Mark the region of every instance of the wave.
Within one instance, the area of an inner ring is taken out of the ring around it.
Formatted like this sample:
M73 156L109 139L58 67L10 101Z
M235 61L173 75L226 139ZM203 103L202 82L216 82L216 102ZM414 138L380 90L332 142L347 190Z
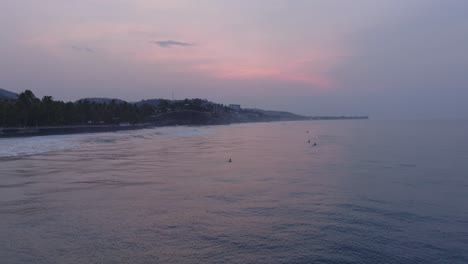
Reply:
M78 147L80 144L80 140L77 139L76 136L67 135L65 136L43 136L39 137L17 138L8 138L0 139L0 158L26 156L40 154L55 151L60 151Z
M89 144L114 144L129 140L150 140L159 136L181 136L185 137L203 135L209 132L204 129L198 129L191 127L179 127L175 128L159 128L129 131L123 131L106 133L86 134L62 135L40 136L35 137L13 138L6 138L0 139L0 158L11 158L35 155L84 147Z
M155 132L157 133L159 132L159 135L178 136L196 136L209 134L207 130L204 130L187 127L184 128L174 129L167 129L167 131L161 131Z

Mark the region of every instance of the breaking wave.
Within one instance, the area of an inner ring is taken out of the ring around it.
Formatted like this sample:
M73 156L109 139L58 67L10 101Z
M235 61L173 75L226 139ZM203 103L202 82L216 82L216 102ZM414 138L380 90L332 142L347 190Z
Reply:
M128 140L144 140L151 139L158 136L195 136L208 134L208 129L188 127L167 127L165 128L159 128L139 130L89 134L57 135L31 137L13 138L0 138L0 158L11 158L41 154L51 152L60 151L84 147L89 144L113 144Z

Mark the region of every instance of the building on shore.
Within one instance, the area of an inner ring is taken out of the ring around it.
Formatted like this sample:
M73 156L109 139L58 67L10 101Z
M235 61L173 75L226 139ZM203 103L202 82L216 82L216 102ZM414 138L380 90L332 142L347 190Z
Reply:
M229 104L228 107L232 109L237 111L241 110L241 105L237 104Z

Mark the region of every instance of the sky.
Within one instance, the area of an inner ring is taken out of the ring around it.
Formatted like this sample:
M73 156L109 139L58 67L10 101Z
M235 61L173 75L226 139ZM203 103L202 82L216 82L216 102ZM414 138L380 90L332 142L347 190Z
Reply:
M0 88L18 92L29 89L38 96L51 95L56 99L69 101L87 97L110 97L133 101L151 98L201 98L226 104L235 103L247 107L289 111L309 115L366 115L378 119L413 119L468 118L468 1L463 0L154 0L0 0Z

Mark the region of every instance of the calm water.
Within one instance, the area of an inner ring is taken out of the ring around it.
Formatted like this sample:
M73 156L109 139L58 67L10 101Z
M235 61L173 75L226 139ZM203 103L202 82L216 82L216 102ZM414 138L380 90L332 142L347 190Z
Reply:
M401 122L359 121L313 121L248 124L210 127L177 127L114 133L10 139L0 139L0 263L7 263L468 263L468 122L436 121ZM319 144L315 147L307 143L307 139Z

